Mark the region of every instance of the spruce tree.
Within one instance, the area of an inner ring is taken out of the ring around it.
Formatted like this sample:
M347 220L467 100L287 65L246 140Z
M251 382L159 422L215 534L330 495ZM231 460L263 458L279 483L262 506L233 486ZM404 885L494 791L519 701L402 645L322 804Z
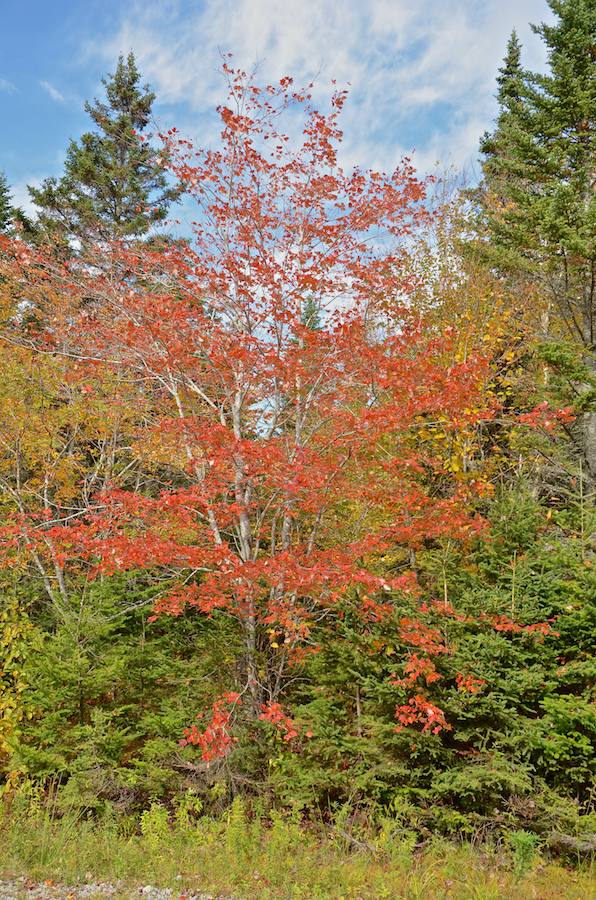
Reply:
M516 141L516 130L519 126L523 107L524 84L521 63L521 48L514 28L509 40L503 66L500 70L497 79L498 89L496 95L500 108L495 131L491 134L486 132L481 140L480 149L485 158L483 162L484 191L492 191L503 203L507 202L507 192L506 183L512 180L512 174L507 170L514 156L513 147ZM501 181L505 181L505 185L501 185Z
M548 49L548 74L539 74L521 70L516 42L512 39L498 80L500 111L495 132L482 140L484 180L477 194L492 248L491 264L502 271L523 271L535 280L555 305L569 337L580 344L585 364L596 374L596 0L547 0L557 19L553 25L532 26ZM582 450L592 473L596 477L596 414L587 410L583 420Z
M524 91L524 74L521 65L521 48L514 28L511 34L507 47L507 53L496 80L498 85L496 97L499 103L500 111L497 121L497 128L492 135L486 132L481 141L480 151L489 158L503 150L503 136L522 109L522 99ZM485 160L485 166L489 160Z
M570 331L592 353L596 345L596 236L595 150L596 146L596 0L549 0L549 5L559 20L554 26L532 26L547 44L550 73L543 75L522 71L513 40L499 79L500 112L495 132L482 140L484 184L497 183L504 194L505 207L492 211L485 201L485 212L493 244L517 258L516 262L545 279L564 316Z
M6 176L3 170L0 173L0 233L7 233L14 217L14 211L11 202L10 190Z
M57 230L84 239L94 235L104 238L123 236L140 236L165 218L170 203L179 196L178 188L168 185L164 169L165 157L150 146L145 131L149 123L155 94L149 91L149 85L140 86L140 77L132 51L126 59L121 54L115 73L101 80L106 87L107 102L86 103L85 108L96 127L96 131L84 133L79 142L72 140L68 148L63 177L59 179L53 176L45 180L40 189L29 187L29 192L39 211L40 224L48 230Z
M10 187L4 171L0 171L0 233L10 235L15 233L14 222L20 230L23 238L31 241L35 240L38 235L34 225L21 207L14 207L11 202L12 198L10 191Z

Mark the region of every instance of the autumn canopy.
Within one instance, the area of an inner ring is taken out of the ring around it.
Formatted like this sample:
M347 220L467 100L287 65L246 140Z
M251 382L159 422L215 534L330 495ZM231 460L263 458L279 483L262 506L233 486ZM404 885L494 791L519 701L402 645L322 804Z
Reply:
M71 496L64 498L56 462L46 455L48 490L41 492L26 482L15 488L19 511L4 529L4 564L14 565L31 553L51 594L67 594L80 579L142 569L161 583L154 615L177 615L190 605L208 615L221 608L237 621L244 645L234 703L246 694L254 715L277 708L293 665L316 648L311 627L341 604L367 623L393 615L393 596L419 593L415 575L407 562L425 542L451 537L461 541L481 527L469 504L483 485L458 466L458 437L491 416L483 396L487 368L480 354L460 361L450 340L431 338L408 300L414 277L404 265L404 246L421 221L428 219L424 186L406 160L392 175L356 170L344 173L337 160L344 92L334 94L327 116L314 109L308 92L294 92L290 80L259 90L250 78L225 66L230 98L221 109L222 149L201 151L173 130L162 137L169 168L196 203L193 240L109 241L91 235L76 254L16 242L4 245L5 334L13 330L13 352L30 366L49 365L68 381L64 396L36 412L46 432L91 428L95 445L126 420L128 467L99 460L83 492L70 470ZM405 677L414 695L405 720L441 727L443 713L425 699L422 685L433 678L432 656L447 652L440 634L413 618L403 618L401 635L411 651ZM303 135L298 145L280 130L285 118L303 119ZM383 560L402 555L403 562L389 574Z

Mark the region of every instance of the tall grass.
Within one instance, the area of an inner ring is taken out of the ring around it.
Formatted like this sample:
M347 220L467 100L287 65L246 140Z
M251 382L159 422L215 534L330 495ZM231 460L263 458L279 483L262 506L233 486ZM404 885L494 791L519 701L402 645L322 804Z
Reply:
M100 821L86 820L72 810L61 810L30 797L5 813L0 832L0 868L3 872L28 876L32 881L47 879L73 885L86 881L119 882L122 893L131 893L147 883L185 895L199 891L258 900L453 900L523 900L536 896L545 900L595 900L596 886L589 866L570 871L540 859L537 845L519 835L504 845L478 847L437 838L420 847L413 832L403 831L399 822L389 819L352 826L341 815L331 824L303 823L297 809L288 813L272 812L266 819L236 800L226 814L216 820L202 815L201 804L190 795L170 810L155 803L136 820L120 819L108 809Z

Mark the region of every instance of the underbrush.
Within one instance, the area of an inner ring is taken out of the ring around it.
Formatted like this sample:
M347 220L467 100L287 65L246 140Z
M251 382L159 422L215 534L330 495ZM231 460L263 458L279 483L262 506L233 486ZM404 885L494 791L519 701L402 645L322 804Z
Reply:
M238 799L220 818L205 817L198 797L190 794L168 808L156 803L137 817L121 817L108 805L100 818L88 819L79 812L65 810L31 796L19 799L4 814L0 836L0 867L4 873L71 884L95 881L120 882L123 893L149 883L184 895L204 891L257 900L349 900L449 900L524 900L530 896L546 900L593 900L595 890L593 857L565 865L551 861L538 836L519 829L481 843L477 834L457 841L435 836L421 842L419 833L405 826L398 816L354 816L344 807L326 822L305 820L297 808L285 813L251 808Z

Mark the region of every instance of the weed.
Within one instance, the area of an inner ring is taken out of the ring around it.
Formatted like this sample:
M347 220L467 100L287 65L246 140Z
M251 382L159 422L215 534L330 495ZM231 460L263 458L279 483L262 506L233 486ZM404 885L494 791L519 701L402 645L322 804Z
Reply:
M232 894L251 900L351 900L367 897L390 900L516 900L543 896L547 884L549 900L574 900L593 896L593 884L588 867L569 872L554 865L530 874L531 861L538 846L536 836L514 831L509 837L510 853L488 854L486 849L431 841L423 853L413 852L416 833L403 830L403 824L391 815L384 821L341 819L342 831L353 840L338 842L337 827L325 828L322 823L303 829L298 809L272 812L268 821L254 816L239 799L219 820L205 817L195 795L190 794L175 805L173 814L164 806L155 803L137 820L120 818L107 806L104 819L86 821L55 812L53 800L36 794L20 800L0 826L0 870L23 873L34 880L50 879L71 884L90 875L101 881L129 880L132 891L142 884L163 885L188 896L195 893Z
M168 812L166 808L156 803L152 803L150 808L141 814L140 825L141 831L146 841L149 848L152 852L156 852L167 843L169 829L168 828Z
M405 900L426 900L433 895L429 892L438 884L439 879L436 871L432 869L428 869L425 871L415 871L410 874L405 885Z
M513 852L514 873L518 879L524 876L531 866L535 855L539 848L541 842L539 837L535 834L524 830L509 832L507 838Z

